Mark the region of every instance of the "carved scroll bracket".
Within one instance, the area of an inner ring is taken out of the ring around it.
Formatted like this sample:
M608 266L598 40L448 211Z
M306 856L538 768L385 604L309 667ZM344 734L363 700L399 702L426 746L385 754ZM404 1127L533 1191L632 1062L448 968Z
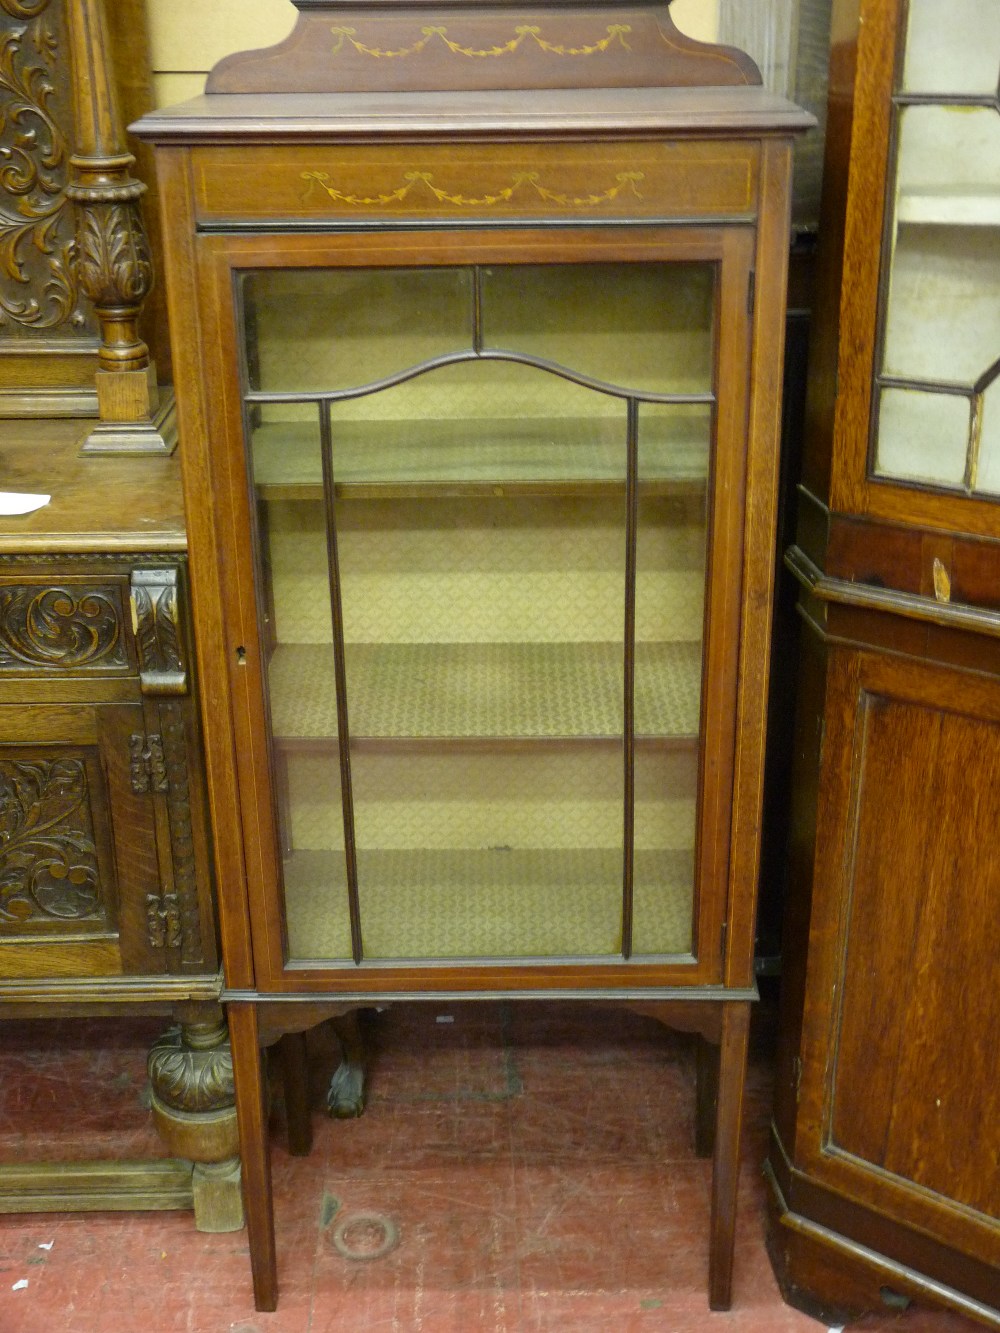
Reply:
M139 658L141 688L144 694L182 695L187 692L187 676L180 623L179 570L175 568L134 569L131 579L131 600L133 623Z

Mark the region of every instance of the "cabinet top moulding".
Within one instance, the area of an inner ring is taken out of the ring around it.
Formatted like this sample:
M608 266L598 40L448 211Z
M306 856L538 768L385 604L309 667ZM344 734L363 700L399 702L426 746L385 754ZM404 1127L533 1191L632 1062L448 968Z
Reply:
M264 115L258 94L208 95L147 115L132 129L156 144L319 142L383 142L388 138L454 141L457 135L471 140L512 136L551 139L678 136L713 137L720 135L754 137L763 132L798 133L813 127L814 119L783 98L757 88L655 88L531 89L531 104L525 104L524 89L455 93L441 92L407 92L322 94L290 93L273 96Z
M210 73L205 96L143 117L139 134L156 143L255 143L384 141L388 138L537 138L754 135L800 132L814 123L811 116L764 89L755 63L736 49L698 43L680 33L669 16L669 3L555 3L527 11L502 3L487 7L447 1L439 6L395 2L387 5L299 3L299 20L288 40L268 50L240 53L224 60Z

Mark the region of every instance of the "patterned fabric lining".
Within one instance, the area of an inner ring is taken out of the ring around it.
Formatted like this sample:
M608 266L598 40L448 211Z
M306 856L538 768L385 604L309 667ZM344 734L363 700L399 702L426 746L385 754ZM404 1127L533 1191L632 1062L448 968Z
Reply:
M620 644L355 644L347 646L348 703L351 734L356 737L536 737L621 735L623 724L623 664ZM636 730L639 735L695 736L699 726L701 645L697 643L637 644L636 649ZM269 667L274 735L282 739L336 737L337 728L332 646L287 644L277 647Z
M444 958L610 957L621 953L622 854L613 848L560 851L493 848L482 850L361 851L357 856L364 956L369 959ZM285 865L285 890L290 956L296 959L348 959L351 953L344 857L335 853L298 852ZM689 852L636 852L634 952L641 954L685 954L691 949L693 859Z

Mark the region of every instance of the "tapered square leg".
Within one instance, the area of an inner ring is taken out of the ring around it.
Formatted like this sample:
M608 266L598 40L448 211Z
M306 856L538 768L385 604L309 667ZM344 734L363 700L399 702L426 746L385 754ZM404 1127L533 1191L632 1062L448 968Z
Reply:
M724 1002L719 1067L719 1080L713 1165L709 1270L709 1303L712 1310L730 1309L739 1171L739 1155L750 1018L750 1003L746 1001Z
M720 1047L699 1034L695 1039L696 1065L696 1109L695 1150L698 1157L711 1158L714 1152L718 1098Z
M309 1071L306 1033L287 1033L281 1038L278 1047L281 1066L288 1134L289 1153L294 1156L308 1156L312 1146L311 1111L309 1092Z
M277 1273L270 1161L268 1142L266 1095L256 1009L252 1004L235 1003L228 1005L228 1013L242 1164L244 1200L256 1310L273 1312L277 1304Z

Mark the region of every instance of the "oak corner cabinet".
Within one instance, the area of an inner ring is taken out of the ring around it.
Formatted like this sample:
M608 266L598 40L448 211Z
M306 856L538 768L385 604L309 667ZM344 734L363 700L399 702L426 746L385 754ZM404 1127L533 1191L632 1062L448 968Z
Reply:
M177 459L83 456L77 421L37 418L5 422L0 457L5 487L52 499L34 512L0 518L0 1014L0 1020L159 1013L174 1023L149 1054L154 1121L175 1159L140 1163L4 1163L0 1168L0 1212L192 1207L201 1230L233 1230L242 1226L237 1135L221 991L204 782L190 645L186 544Z
M803 638L777 1091L769 1165L772 1258L787 1298L833 1319L920 1301L955 1310L1000 1329L1000 1177L998 1171L1000 1060L997 1044L1000 871L992 842L1000 766L1000 413L1000 10L989 0L964 0L943 15L931 0L835 0L819 279L797 540L785 560L799 582Z
M729 1305L740 1107L750 1006L772 563L792 139L812 118L763 90L747 56L682 37L663 4L358 6L298 0L299 24L281 47L227 58L211 75L205 97L143 118L137 132L155 143L166 226L167 265L226 974L257 1302L272 1309L277 1297L259 1043L263 1031L302 1028L312 1014L412 998L559 996L631 1004L699 1034L720 1052L709 1300Z

